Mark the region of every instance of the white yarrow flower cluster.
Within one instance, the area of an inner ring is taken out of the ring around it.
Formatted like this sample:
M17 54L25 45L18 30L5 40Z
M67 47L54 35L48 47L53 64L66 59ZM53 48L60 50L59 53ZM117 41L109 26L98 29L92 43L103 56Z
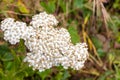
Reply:
M52 26L56 25L55 26L59 23L58 22L54 16L53 15L49 15L45 12L43 12L41 13L36 15L32 17L32 21L30 23L34 28L45 27Z
M88 56L88 52L87 45L84 43L78 43L75 45L74 46L71 42L71 38L69 32L64 28L56 28L52 27L55 26L59 23L53 15L49 15L45 12L43 12L34 16L33 17L31 23L30 21L30 26L27 26L26 23L21 22L17 21L15 23L14 19L10 18L8 18L2 21L1 24L1 28L4 32L4 39L12 44L14 44L18 43L22 38L25 42L26 47L30 50L30 51L25 58L24 61L29 63L29 66L32 66L34 70L36 69L40 71L43 71L52 67L53 66L57 66L61 65L66 69L68 69L70 67L76 70L78 70L82 68Z

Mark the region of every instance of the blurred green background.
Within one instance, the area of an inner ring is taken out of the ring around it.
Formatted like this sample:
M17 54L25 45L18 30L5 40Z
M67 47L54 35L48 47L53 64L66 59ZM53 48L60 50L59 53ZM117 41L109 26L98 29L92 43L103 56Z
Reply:
M28 64L23 62L24 57L25 57L28 50L27 49L24 45L24 41L22 39L19 44L14 45L10 45L9 43L4 41L3 37L3 33L0 29L0 80L120 80L120 0L0 0L0 21L8 17L15 18L16 20L23 21L27 23L31 22L31 17L36 14L41 12L42 11L46 11L47 13L54 14L58 20L60 22L59 23L58 27L62 27L67 28L71 36L71 39L73 43L74 44L78 42L85 42L88 44L89 52L89 58L86 62L84 67L82 70L76 71L71 69L65 70L62 66L54 67L50 69L43 72L35 71L33 71L31 67L28 66Z

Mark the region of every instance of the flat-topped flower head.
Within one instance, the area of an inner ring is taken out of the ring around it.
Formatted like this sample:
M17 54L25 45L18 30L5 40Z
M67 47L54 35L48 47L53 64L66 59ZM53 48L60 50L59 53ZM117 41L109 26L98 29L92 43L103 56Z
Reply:
M44 27L56 26L58 23L58 22L54 16L52 15L47 14L46 12L42 12L42 13L36 15L32 17L32 20L30 24L35 28Z
M33 27L27 27L26 23L18 21L14 21L14 19L12 18L7 18L1 22L1 28L3 32L4 30L4 38L5 40L10 42L11 44L15 44L19 42L21 40L19 39L24 39L25 41L26 37L28 39L32 34L33 36L34 32Z
M1 22L1 26L0 26L3 32L4 31L10 29L12 28L10 27L12 27L14 23L14 19L12 18L7 18L2 21Z
M86 43L78 43L75 45L72 44L70 35L66 28L55 28L52 26L56 26L58 22L54 16L52 15L47 14L46 12L43 12L34 16L33 17L31 23L30 21L30 26L27 26L26 23L17 21L15 23L14 19L10 18L8 18L2 21L1 24L1 28L4 32L4 39L12 44L14 44L18 43L22 38L25 42L26 47L30 50L28 51L26 58L25 56L24 62L28 62L30 67L31 66L32 66L34 70L45 71L43 70L48 69L52 67L53 66L57 66L61 65L66 69L68 69L70 67L76 70L77 70L81 69L84 65L84 64L88 57L88 49Z

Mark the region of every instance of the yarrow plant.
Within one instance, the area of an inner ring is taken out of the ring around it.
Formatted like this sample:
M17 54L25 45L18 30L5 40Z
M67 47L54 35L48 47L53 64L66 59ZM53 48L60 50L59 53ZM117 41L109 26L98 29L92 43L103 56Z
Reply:
M69 67L74 69L77 70L81 69L84 65L84 64L88 57L88 49L86 43L78 43L75 45L72 44L70 35L66 28L55 28L52 26L57 26L58 22L54 16L52 15L47 14L46 12L42 12L42 13L36 15L32 17L32 21L31 21L29 26L25 25L27 24L23 22L16 21L12 18L8 18L4 19L1 23L1 30L4 31L4 39L12 44L15 44L19 42L22 38L25 42L26 47L28 48L30 52L28 52L26 58L25 56L24 62L28 62L30 67L31 66L32 66L34 70L39 70L40 72L50 68L53 66L57 66L61 65L66 69L70 68Z

